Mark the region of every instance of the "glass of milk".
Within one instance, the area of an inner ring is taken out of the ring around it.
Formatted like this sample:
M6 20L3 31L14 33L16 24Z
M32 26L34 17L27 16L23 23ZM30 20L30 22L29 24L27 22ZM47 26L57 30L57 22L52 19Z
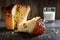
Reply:
M54 22L55 20L55 16L56 10L55 9L57 8L53 7L44 7L43 11L44 17L44 22Z

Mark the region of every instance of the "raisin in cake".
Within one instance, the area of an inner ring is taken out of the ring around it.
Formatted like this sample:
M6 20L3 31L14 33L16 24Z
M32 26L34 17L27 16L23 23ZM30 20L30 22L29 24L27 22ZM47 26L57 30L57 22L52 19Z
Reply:
M19 24L17 28L19 32L25 32L34 36L40 35L44 33L45 32L45 28L43 20L39 17L35 17L37 18L34 18L25 22L24 22L20 24Z
M11 5L7 7L4 8L4 14L5 24L7 29L15 29L18 23L19 21L19 23L23 22L27 20L27 17L29 13L30 9L30 7L25 5L19 4L15 4L17 5Z

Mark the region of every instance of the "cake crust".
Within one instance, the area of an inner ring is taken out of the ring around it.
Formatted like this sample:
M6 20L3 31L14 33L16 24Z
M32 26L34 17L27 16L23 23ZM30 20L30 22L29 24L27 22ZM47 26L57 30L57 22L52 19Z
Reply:
M32 32L30 34L33 36L37 36L43 34L45 32L46 28L45 28L43 20L41 18L37 20L36 25Z

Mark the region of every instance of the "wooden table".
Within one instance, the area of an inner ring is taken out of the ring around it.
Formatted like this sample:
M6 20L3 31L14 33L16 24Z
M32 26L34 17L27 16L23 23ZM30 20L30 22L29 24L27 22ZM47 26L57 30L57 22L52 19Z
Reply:
M51 23L45 23L45 26L48 27L60 27L60 20L55 20L55 22Z
M16 33L13 31L8 30L4 27L0 27L0 40L60 40L60 20L56 20L55 22L51 23L45 23L46 28L46 32L42 35L34 37L31 37L30 35L22 33ZM57 35L55 32L57 32L58 31ZM1 25L4 24L3 22Z

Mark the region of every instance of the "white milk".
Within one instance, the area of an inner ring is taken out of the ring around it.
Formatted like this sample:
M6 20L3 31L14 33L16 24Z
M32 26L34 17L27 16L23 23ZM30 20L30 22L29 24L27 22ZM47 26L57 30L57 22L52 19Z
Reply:
M55 20L55 12L44 12L44 20Z

